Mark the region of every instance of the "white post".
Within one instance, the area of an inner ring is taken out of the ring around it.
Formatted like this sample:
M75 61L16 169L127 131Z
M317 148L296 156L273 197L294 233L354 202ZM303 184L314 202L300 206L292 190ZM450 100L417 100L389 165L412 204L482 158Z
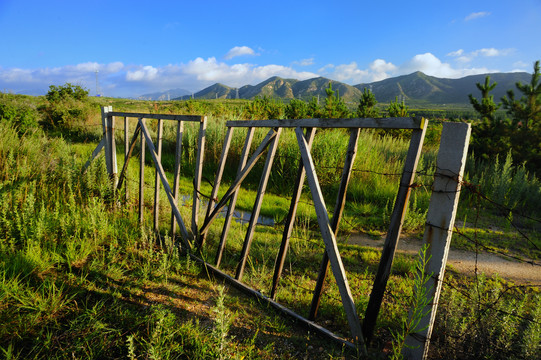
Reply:
M466 160L471 130L470 124L448 122L443 124L440 146L437 161L437 165L427 217L424 235L424 243L429 245L427 254L430 258L426 266L425 273L432 275L426 284L427 297L432 299L423 312L424 315L417 326L420 330L409 335L406 340L406 346L403 350L403 355L408 359L423 359L427 358L430 339L432 332L444 275L455 219Z

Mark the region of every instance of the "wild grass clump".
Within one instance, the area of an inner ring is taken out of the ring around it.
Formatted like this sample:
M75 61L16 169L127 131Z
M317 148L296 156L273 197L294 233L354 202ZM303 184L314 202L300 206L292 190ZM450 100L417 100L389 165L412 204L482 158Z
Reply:
M541 303L541 297L540 293L525 286L517 286L497 278L488 278L482 275L474 279L459 279L448 276L446 280L447 286L440 299L439 313L435 325L435 334L432 340L432 347L435 357L444 357L448 359L539 359L541 346L540 328L541 320L541 312L539 307Z
M37 127L39 118L35 102L29 96L0 93L0 122L6 122L14 126L18 133L22 134Z
M496 203L510 210L533 214L541 214L541 184L539 180L535 175L530 173L523 164L515 165L511 156L511 152L508 152L504 160L497 155L491 162L483 161L475 161L473 157L469 158L466 176L466 180L471 183L476 185L480 192ZM474 197L475 193L470 194Z

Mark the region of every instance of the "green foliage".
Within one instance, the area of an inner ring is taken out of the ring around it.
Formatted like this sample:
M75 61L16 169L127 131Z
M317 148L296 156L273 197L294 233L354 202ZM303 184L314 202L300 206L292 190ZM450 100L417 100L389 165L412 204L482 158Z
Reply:
M218 286L218 296L216 300L216 304L213 309L215 320L215 326L212 334L216 342L216 346L215 350L217 354L217 358L221 360L224 359L231 359L233 354L228 350L230 341L228 338L230 328L234 320L234 318L224 304L226 294L224 286Z
M265 96L263 98L257 97L247 105L246 112L250 119L282 119L284 116L285 107L283 103L280 99L276 99Z
M377 102L373 93L368 88L364 88L362 96L359 100L359 104L357 109L356 116L360 118L375 118L379 116L379 110L376 106Z
M285 106L285 117L288 119L304 119L309 117L309 105L305 101L297 99L293 99Z
M350 114L349 110L346 105L343 99L340 98L339 93L332 90L332 82L330 82L329 87L325 89L326 95L325 103L323 107L320 112L322 117L327 118L348 118Z
M529 169L537 172L541 170L541 83L540 61L535 61L534 70L529 84L516 83L516 87L522 94L521 99L516 99L513 90L508 90L507 95L502 98L502 105L510 118L503 120L495 118L495 112L501 104L495 104L489 93L497 84L490 85L490 78L487 77L484 85L476 84L482 94L481 103L470 94L470 101L475 109L481 116L481 122L474 123L473 130L472 149L476 155L484 159L491 159L496 155L511 151L515 161L521 163L525 162Z
M38 124L38 115L35 107L27 103L24 96L7 94L0 93L0 122L6 122L12 124L17 130L19 134L21 134L33 128L36 128Z
M534 65L534 71L529 84L516 83L516 87L522 94L521 99L516 99L513 90L509 90L506 97L502 98L503 107L507 110L507 114L512 118L511 127L510 140L515 160L520 162L527 161L527 166L536 171L541 171L541 80L540 61L536 61Z
M318 98L317 99L314 95L308 103L308 114L309 118L318 118L322 115L321 114L319 107Z
M497 155L493 159L487 160L476 160L470 157L467 163L466 177L469 182L477 184L483 193L492 200L510 209L525 212L541 213L541 184L537 178L528 172L524 164L514 165L511 153L509 151L504 159ZM471 194L472 198L477 195Z
M51 85L48 92L45 97L50 102L56 102L65 101L69 99L81 100L82 101L88 97L89 91L85 89L78 85L75 85L68 83L60 86Z
M490 84L490 76L486 76L484 86L477 82L476 87L480 90L482 94L482 98L480 103L472 94L468 95L470 102L474 108L481 116L483 121L490 123L494 122L494 116L496 111L502 104L496 104L493 99L493 95L488 94L496 87L497 83Z
M78 85L67 84L59 86L51 85L47 94L46 93L47 104L41 108L45 116L45 124L50 127L66 128L67 129L85 123L90 113L90 105L88 101L88 90L84 89Z
M435 324L434 334L431 343L435 358L456 359L468 360L473 359L539 359L539 350L541 345L539 333L531 333L539 329L541 313L538 309L541 299L539 292L529 291L521 286L514 286L498 279L491 279L481 275L467 282L461 287L456 287L457 280L450 277L446 282L452 285L448 291L442 293L438 310L441 314Z
M426 329L420 326L420 321L427 315L430 310L427 306L433 301L430 295L431 289L426 287L433 273L427 273L426 268L431 256L427 255L428 245L424 244L419 251L418 258L415 264L413 288L413 295L409 303L410 314L407 319L403 321L400 331L392 332L393 337L392 348L393 352L389 358L395 360L403 359L403 350L409 346L405 343L408 335L417 333Z
M526 130L538 130L541 126L541 79L540 62L539 60L534 63L534 71L529 84L516 83L516 87L523 95L520 99L516 99L513 90L508 90L507 97L502 98L503 107L507 110L508 115L513 119L513 125Z
M405 105L404 99L402 102L399 102L397 97L395 97L395 102L391 101L388 108L387 107L387 112L389 117L408 117L409 115L409 107Z

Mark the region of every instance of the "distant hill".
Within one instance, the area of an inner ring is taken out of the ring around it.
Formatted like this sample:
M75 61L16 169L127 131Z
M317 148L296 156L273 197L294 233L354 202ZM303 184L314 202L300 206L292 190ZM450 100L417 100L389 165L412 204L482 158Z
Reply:
M433 77L420 72L386 79L381 81L351 86L347 84L321 77L301 81L293 79L284 79L276 76L268 79L256 85L246 85L237 89L218 83L193 94L194 99L232 99L236 98L247 99L265 96L287 100L295 98L309 100L313 97L325 98L326 94L325 90L332 81L332 89L338 93L346 102L356 102L362 94L364 88L370 89L375 95L377 101L381 103L387 103L398 98L410 103L449 104L469 104L468 94L472 94L476 97L480 97L480 92L476 87L476 83L483 83L488 74L491 78L491 82L497 82L497 86L492 93L496 101L505 95L507 90L515 88L515 82L527 83L531 80L531 74L523 72L517 73L500 73L473 75L458 79L450 79ZM190 92L174 99L187 99L193 96Z
M416 72L411 74L387 79L377 82L355 85L355 87L361 91L365 88L371 89L379 102L387 102L394 101L395 97L403 98L404 100L419 101L435 104L469 103L468 94L472 94L476 97L480 98L480 91L476 88L476 83L484 83L485 77L489 75L492 83L496 81L497 85L491 93L496 101L503 97L509 89L515 89L515 82L529 82L532 75L524 72L518 73L499 73L476 75L469 76L458 79L449 79L433 77L420 72Z
M259 96L265 96L281 98L286 99L290 99L294 97L293 86L299 81L292 79L283 79L279 77L274 76L254 86L247 85L240 88L239 91L239 97L244 98L250 99Z
M361 95L361 91L349 85L322 77L301 81L293 79L285 79L274 76L256 85L246 85L238 89L238 97L242 99L252 99L258 96L261 97L266 96L274 98L289 99L294 98L308 100L314 96L324 98L326 94L325 90L332 81L332 88L343 98L347 101L353 101L358 99ZM217 83L193 94L194 99L233 99L237 97L237 89L229 87L225 85ZM192 95L176 98L180 100L190 99Z
M146 94L137 97L137 99L142 100L168 100L180 97L186 95L191 94L191 92L187 90L178 88L176 89L172 89L165 91Z
M219 83L210 86L194 94L190 93L175 99L176 100L186 100L192 98L192 96L197 99L229 99L236 98L236 89Z

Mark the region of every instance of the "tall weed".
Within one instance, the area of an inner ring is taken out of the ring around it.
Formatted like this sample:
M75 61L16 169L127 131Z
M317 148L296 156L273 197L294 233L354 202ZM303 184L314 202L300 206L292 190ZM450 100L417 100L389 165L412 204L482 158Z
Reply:
M466 180L478 186L480 192L493 201L510 209L519 211L541 213L541 183L536 177L528 172L523 164L518 166L514 164L510 151L502 162L498 155L492 162L476 161L471 157L467 163Z

